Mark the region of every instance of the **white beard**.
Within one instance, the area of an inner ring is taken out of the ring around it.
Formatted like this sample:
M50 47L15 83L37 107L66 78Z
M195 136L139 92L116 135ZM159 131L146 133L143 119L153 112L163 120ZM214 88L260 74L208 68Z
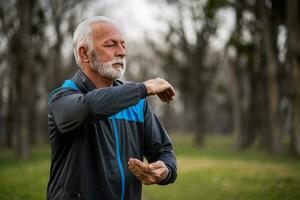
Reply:
M92 49L91 56L91 66L92 70L96 71L102 76L109 79L113 80L113 81L122 77L125 71L126 67L126 62L125 57L123 58L116 58L110 61L104 63L100 63L99 59L95 51L93 50ZM113 65L116 64L120 64L123 66L114 68Z

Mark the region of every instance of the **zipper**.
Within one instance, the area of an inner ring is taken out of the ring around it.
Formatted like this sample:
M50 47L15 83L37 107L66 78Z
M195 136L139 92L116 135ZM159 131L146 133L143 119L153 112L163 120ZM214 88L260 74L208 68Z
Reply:
M113 117L112 119L112 123L113 127L116 146L116 155L118 166L120 172L121 178L121 184L122 188L121 193L121 200L124 200L125 190L125 179L124 170L122 164L121 158L120 145L119 136L117 128L116 121Z

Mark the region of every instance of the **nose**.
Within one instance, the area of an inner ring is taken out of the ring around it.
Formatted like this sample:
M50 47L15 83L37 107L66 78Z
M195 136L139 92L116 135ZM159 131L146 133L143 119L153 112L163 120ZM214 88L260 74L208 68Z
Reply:
M122 58L126 56L126 51L122 44L119 44L116 52L116 57L118 57Z

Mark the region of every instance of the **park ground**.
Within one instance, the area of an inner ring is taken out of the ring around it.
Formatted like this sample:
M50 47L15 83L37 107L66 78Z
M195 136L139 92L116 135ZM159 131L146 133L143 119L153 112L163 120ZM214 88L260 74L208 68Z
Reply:
M194 145L192 136L187 135L174 134L170 136L173 140L178 163L178 177L176 183L166 186L144 186L143 191L143 200L241 200L300 200L300 158L292 157L284 155L275 157L259 150L255 147L242 152L236 152L234 149L232 136L212 136L208 137L205 148L199 149ZM38 200L45 199L47 181L49 176L50 158L50 147L47 145L33 148L33 155L31 159L27 160L18 160L14 158L13 153L9 150L0 150L0 200Z

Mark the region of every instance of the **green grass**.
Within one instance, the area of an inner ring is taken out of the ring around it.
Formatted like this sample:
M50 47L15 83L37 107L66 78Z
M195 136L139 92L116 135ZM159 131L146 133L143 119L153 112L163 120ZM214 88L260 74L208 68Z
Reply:
M33 155L31 159L27 160L19 160L15 159L12 152L7 150L3 151L3 149L0 154L0 200L38 200L45 199L46 195L46 188L48 180L49 175L50 161L50 157L49 148L47 145L46 147L33 148Z
M191 136L186 136L174 135L173 139L178 162L178 177L176 183L168 186L158 186L156 185L144 187L144 200L172 199L219 200L293 200L300 199L300 159L289 157L275 157L253 148L239 153L235 151L232 138L228 137L212 136L208 138L206 147L202 149L196 148L193 144Z
M176 183L166 186L160 186L156 185L143 187L143 200L160 200L164 199L169 200L175 199L192 200L245 200L296 200L300 199L300 159L291 157L274 157L253 148L239 153L234 151L232 137L209 136L206 147L201 149L196 148L193 144L191 136L173 135L172 137L178 161L178 177ZM15 159L12 152L7 150L1 150L0 155L0 200L36 200L45 199L46 189L49 173L50 158L49 147L42 147L34 148L32 159L24 161Z

